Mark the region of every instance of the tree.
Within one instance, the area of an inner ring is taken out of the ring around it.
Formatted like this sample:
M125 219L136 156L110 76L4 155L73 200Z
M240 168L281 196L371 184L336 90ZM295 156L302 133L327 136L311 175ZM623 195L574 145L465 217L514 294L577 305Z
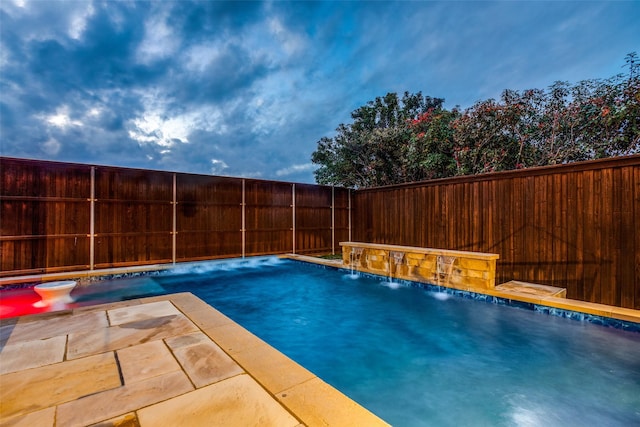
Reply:
M321 166L315 173L317 183L355 187L376 186L461 175L474 174L640 153L640 64L636 53L629 53L625 59L628 74L620 74L606 80L596 79L582 81L574 85L564 82L555 82L547 90L533 89L523 91L505 90L498 101L491 99L478 102L461 113L457 108L450 111L443 108L444 100L406 92L401 100L394 92L378 98L357 109L351 115L354 123L339 125L333 138L324 137L318 143L318 149L312 154L312 161Z
M453 176L456 172L456 164L454 158L454 143L452 123L460 114L457 109L450 111L440 108L436 109L431 108L426 112L410 122L409 129L411 133L409 143L404 146L403 160L406 164L406 173L407 181L418 181Z
M491 99L479 102L467 110L451 124L453 128L454 154L458 175L475 174L513 169L525 167L530 164L531 149L528 137L531 127L535 121L535 113L531 109L530 105L517 91L505 90L502 95L501 103Z
M312 155L312 162L321 165L315 173L317 183L332 185L342 185L350 187L362 187L386 185L406 181L411 179L405 155L411 142L412 135L410 124L430 109L441 109L444 100L425 96L420 92L413 94L405 92L401 100L396 93L389 93L383 97L379 97L352 112L353 123L339 125L333 138L323 137L318 143L318 148Z
M523 91L504 90L500 101L491 100L481 101L469 108L453 122L457 174L462 175L564 163L592 159L640 153L640 85L639 66L635 54L628 54L627 59L628 75L620 74L607 80L595 79L582 81L574 85L564 82L556 82L546 91L535 89Z
M551 87L545 103L541 110L537 132L532 132L531 140L536 150L538 165L552 164L632 154L640 152L640 78L635 54L628 54L627 59L629 75L620 74L606 80L596 79L582 81L572 86L565 82L556 82Z

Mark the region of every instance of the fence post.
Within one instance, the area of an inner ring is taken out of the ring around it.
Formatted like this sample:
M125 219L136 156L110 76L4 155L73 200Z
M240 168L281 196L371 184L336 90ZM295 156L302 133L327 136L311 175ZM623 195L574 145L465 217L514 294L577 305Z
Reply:
M296 202L295 183L293 183L292 186L292 253L295 254L296 252Z
M245 179L242 179L242 203L241 201L242 211L241 209L242 215L241 233L242 239L242 258L245 258L246 250L246 202L245 183Z
M332 249L332 255L335 255L335 188L336 187L332 186L332 190L331 211L331 228L332 238L331 236L332 241L331 245Z
M352 229L351 214L352 210L351 205L351 189L348 189L348 239L350 243L352 240Z
M90 219L89 242L89 266L90 270L94 270L95 260L95 169L95 165L90 168Z
M174 264L176 263L177 241L177 174L173 172L173 180L172 187L173 185L172 206L172 263Z

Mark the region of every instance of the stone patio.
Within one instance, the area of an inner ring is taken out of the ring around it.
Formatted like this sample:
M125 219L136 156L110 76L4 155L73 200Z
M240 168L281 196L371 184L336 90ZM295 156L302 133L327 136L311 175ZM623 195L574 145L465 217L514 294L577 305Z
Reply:
M189 292L2 320L0 328L0 426L176 426L244 426L251 425L274 426L378 426L389 425Z

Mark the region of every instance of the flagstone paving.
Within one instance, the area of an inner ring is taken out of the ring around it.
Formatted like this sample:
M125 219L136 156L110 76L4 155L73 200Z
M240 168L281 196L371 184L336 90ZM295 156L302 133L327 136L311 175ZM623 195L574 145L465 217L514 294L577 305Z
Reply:
M282 426L350 425L383 426L385 422L267 344L191 294L183 293L4 320L0 325L0 426L169 426L178 425L201 426L242 426L249 425Z
M63 361L67 341L65 336L57 336L38 340L26 341L5 345L2 351L5 362L0 365L0 374L3 374L56 363ZM28 353L31 357L23 357Z

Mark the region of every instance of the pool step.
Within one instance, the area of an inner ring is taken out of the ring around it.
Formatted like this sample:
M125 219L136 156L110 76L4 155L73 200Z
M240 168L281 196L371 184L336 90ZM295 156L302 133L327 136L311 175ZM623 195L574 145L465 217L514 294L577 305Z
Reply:
M315 256L304 255L296 254L284 254L280 258L285 258L302 261L334 267L338 268L343 267L342 259L326 259Z
M562 288L551 286L518 281L513 280L496 286L495 289L499 291L521 294L541 296L548 297L548 296L560 298L566 298L566 288Z

